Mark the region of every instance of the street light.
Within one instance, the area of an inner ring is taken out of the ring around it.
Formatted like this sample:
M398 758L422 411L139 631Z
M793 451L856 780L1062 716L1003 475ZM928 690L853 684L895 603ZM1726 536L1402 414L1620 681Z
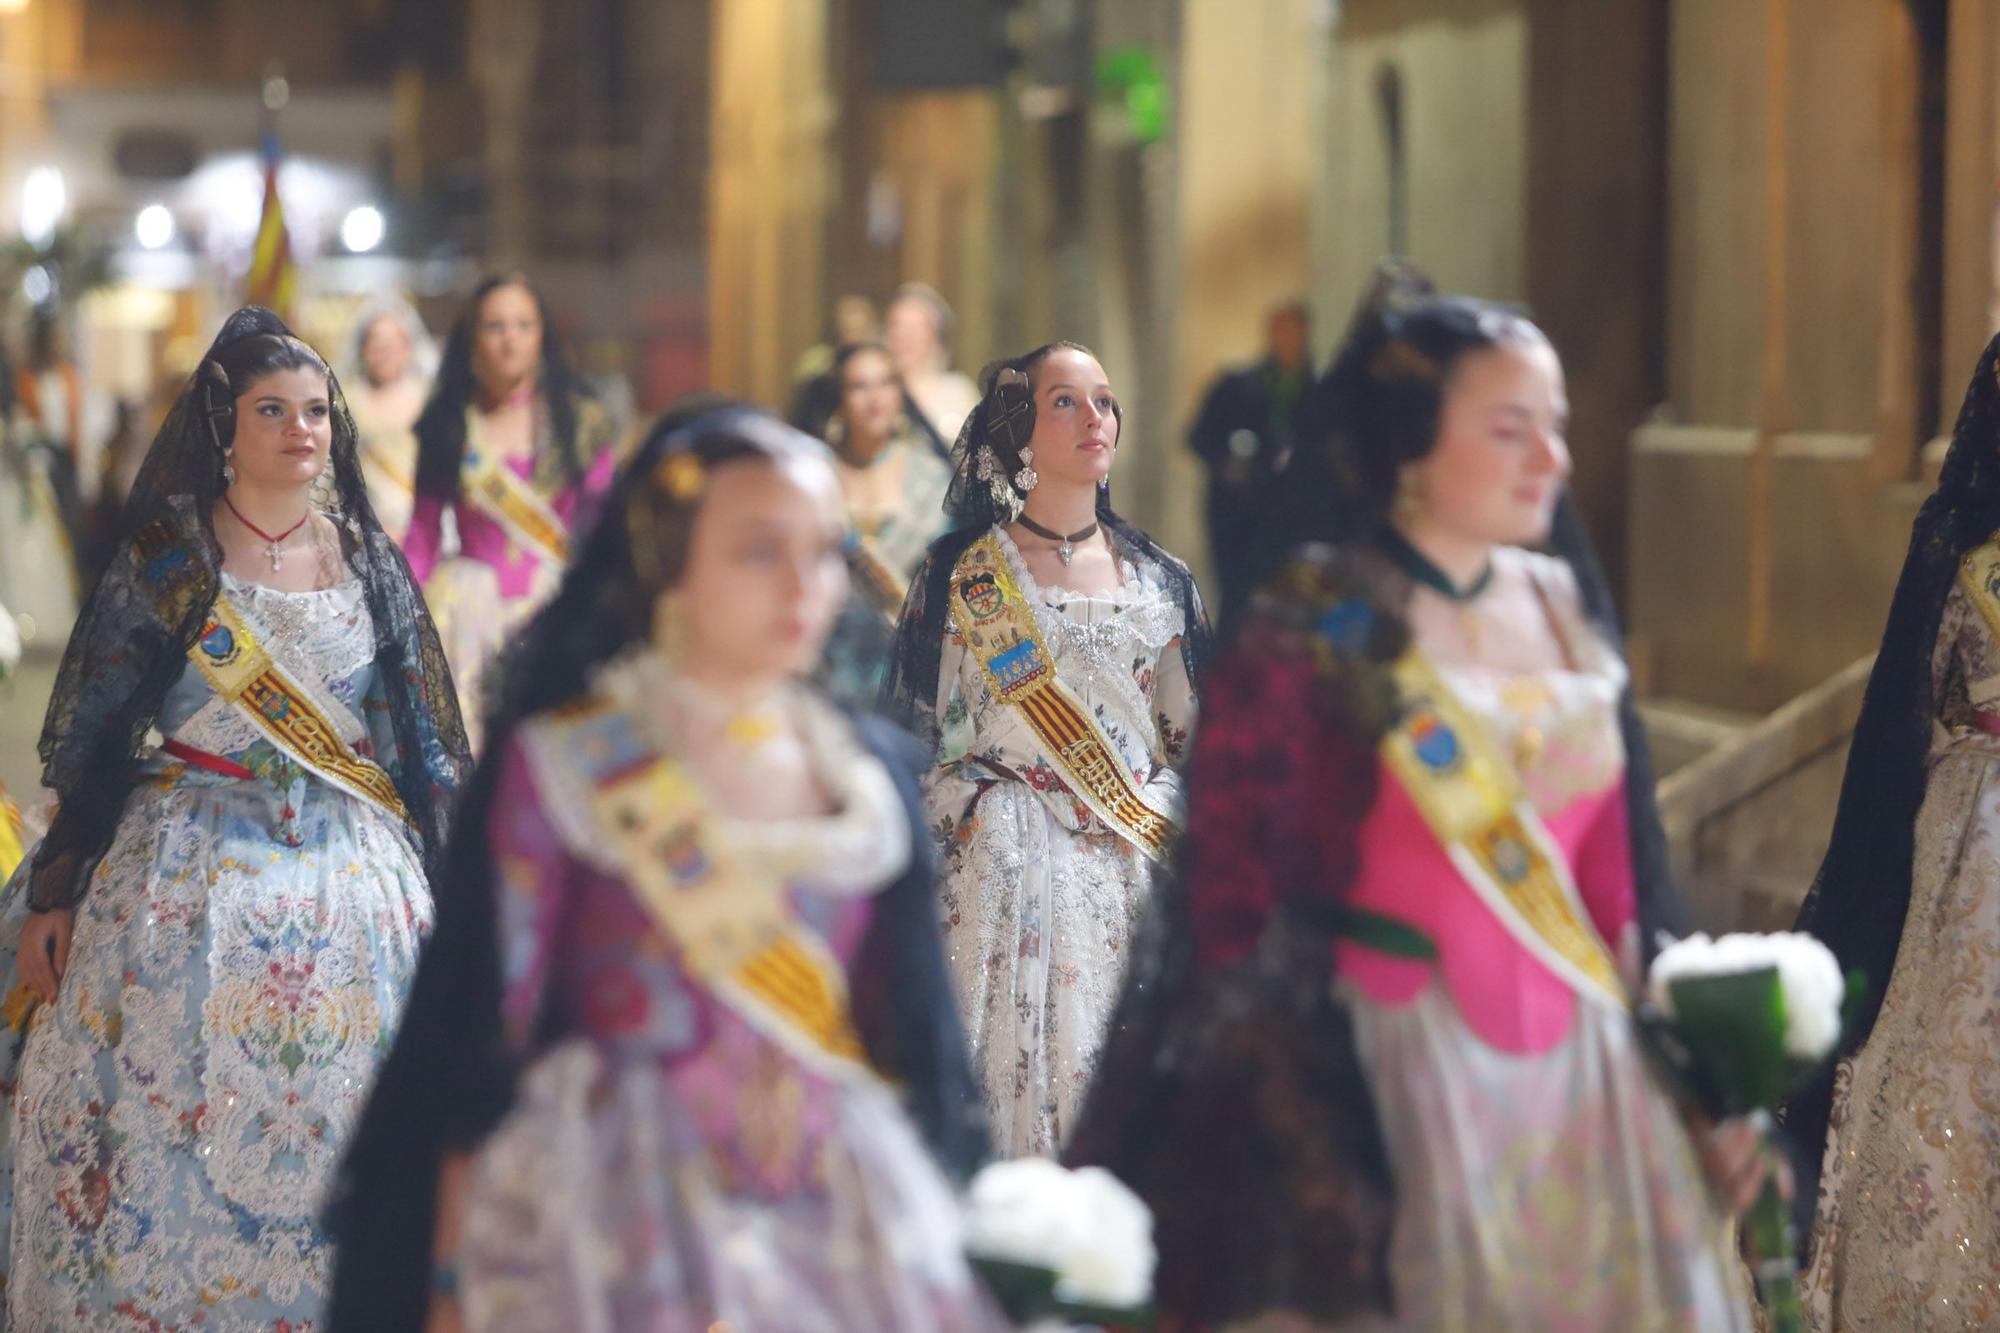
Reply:
M177 226L172 213L162 204L156 202L143 207L135 218L134 233L139 244L145 249L154 250L163 248L173 240Z
M373 250L383 239L385 232L385 221L380 210L371 205L361 205L348 212L342 223L340 231L342 243L350 252L363 253Z
M46 244L53 236L67 206L66 186L61 170L52 166L40 166L30 170L23 181L21 201L21 232L25 240L38 247Z

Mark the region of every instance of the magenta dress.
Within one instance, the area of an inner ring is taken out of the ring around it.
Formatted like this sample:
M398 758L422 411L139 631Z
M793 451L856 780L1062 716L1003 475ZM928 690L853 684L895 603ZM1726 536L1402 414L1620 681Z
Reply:
M430 495L418 495L403 547L414 575L423 586L452 671L469 737L479 745L485 667L513 633L555 592L563 565L517 543L498 521L461 497L447 502ZM615 451L604 449L594 457L582 481L543 495L546 504L573 532L587 506L608 488L616 467ZM535 481L533 460L519 457L505 463L522 481ZM456 546L446 538L446 515L451 516Z
M804 1057L688 974L630 887L573 852L585 830L573 769L532 722L506 752L489 826L498 889L503 1028L525 1070L513 1108L474 1153L460 1263L463 1310L470 1330L610 1329L689 1333L723 1326L811 1333L942 1333L996 1326L963 1257L956 1200L889 1083L862 1069L834 1070ZM914 832L883 767L832 708L812 703L810 736L841 808L822 820L715 823L737 862L812 867L792 880L791 909L850 970L877 909L878 890L913 866Z
M1398 1206L1389 1261L1398 1304L1396 1317L1362 1316L1343 1330L1529 1329L1576 1333L1615 1328L1712 1333L1749 1328L1742 1276L1722 1246L1725 1225L1712 1206L1679 1111L1653 1078L1626 1007L1578 991L1484 905L1388 765L1381 765L1375 802L1359 829L1357 869L1346 902L1414 925L1437 947L1435 960L1412 960L1342 939L1335 967L1387 1146ZM1495 557L1544 587L1551 621L1570 658L1562 669L1524 673L1440 663L1438 673L1508 755L1556 850L1567 863L1590 924L1611 952L1629 935L1637 910L1617 709L1626 667L1583 617L1565 565L1510 548Z

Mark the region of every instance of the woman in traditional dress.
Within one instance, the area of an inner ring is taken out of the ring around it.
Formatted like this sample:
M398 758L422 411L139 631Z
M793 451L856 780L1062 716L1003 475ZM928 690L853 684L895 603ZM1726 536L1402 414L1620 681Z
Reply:
M929 825L948 858L942 903L947 946L973 1061L1000 1151L1010 1156L1056 1153L1089 1082L1125 964L1128 936L1181 816L1179 766L1194 720L1197 674L1208 630L1188 568L1112 511L1108 486L1123 423L1118 403L1095 356L1077 345L1059 342L988 369L987 391L962 430L947 508L958 529L939 540L913 579L898 638L891 696L937 745L938 765L927 783Z
M922 283L908 283L899 289L885 312L883 339L907 394L907 410L918 433L927 436L941 452L950 448L967 416L980 399L980 391L968 377L952 368L950 345L955 316L938 291Z
M414 505L417 446L414 426L426 402L437 366L437 349L418 312L402 297L386 294L364 304L354 320L346 375L347 393L358 431L358 452L371 503L385 530L399 542L408 531Z
M819 678L836 697L871 702L879 698L888 673L895 628L912 574L947 523L943 502L951 477L949 457L916 432L904 408L904 396L887 349L877 342L845 345L836 352L825 380L830 406L807 412L821 419L803 427L816 431L831 447L850 525L849 557L851 592L829 638Z
M13 608L23 640L32 648L57 651L69 633L77 612L76 558L53 478L63 441L46 435L38 419L15 397L16 381L4 348L0 346L0 601Z
M409 1015L352 1152L333 1217L341 1251L332 1326L340 1331L414 1328L486 1330L610 1329L918 1333L985 1327L985 1303L967 1274L952 1195L931 1154L963 1170L984 1150L943 964L913 746L890 727L843 714L802 683L846 589L838 486L819 443L756 410L730 406L664 419L634 455L561 589L508 662L491 742L460 818L444 889L453 907L422 967Z
M1564 497L1566 404L1560 363L1544 336L1515 312L1436 294L1419 274L1386 267L1314 399L1309 431L1267 525L1289 555L1240 619L1206 684L1182 870L1146 925L1072 1159L1109 1166L1145 1197L1156 1215L1162 1308L1202 1325L1263 1318L1355 1330L1731 1330L1748 1328L1708 1186L1683 1113L1653 1080L1629 1006L1640 933L1672 915L1660 830L1606 588ZM1751 1128L1732 1124L1712 1143L1718 1176L1745 1205L1762 1182Z
M574 531L587 504L608 485L614 463L610 421L574 375L539 298L520 275L502 275L482 280L448 338L435 387L418 421L417 497L404 547L413 571L424 585L452 666L469 735L478 747L485 668L511 635L552 593L562 573Z
M1857 724L1828 851L1798 924L1831 946L1844 970L1863 974L1869 999L1845 1035L1838 1070L1789 1105L1784 1118L1809 1188L1800 1197L1818 1213L1804 1288L1809 1323L1825 1333L1882 1329L1987 1329L2000 1327L2000 934L2000 504L2000 339L1988 346L1971 381L1936 491L1921 509Z
M8 886L3 917L18 973L6 979L8 1041L0 1052L0 1164L8 1329L307 1328L320 1319L331 1273L319 1208L390 1038L433 913L426 871L468 757L440 647L401 557L374 519L356 461L353 427L327 364L264 309L232 314L164 424L131 495L126 535L87 604L65 656L39 748L60 807L48 832Z

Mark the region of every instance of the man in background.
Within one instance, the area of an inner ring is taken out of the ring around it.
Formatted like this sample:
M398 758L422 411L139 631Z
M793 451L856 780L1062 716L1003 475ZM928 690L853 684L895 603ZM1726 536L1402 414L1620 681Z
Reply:
M1265 356L1255 364L1225 372L1209 391L1191 432L1190 445L1208 468L1207 521L1212 559L1225 611L1233 613L1246 602L1254 576L1253 539L1259 497L1290 451L1295 440L1298 412L1311 378L1309 313L1304 300L1290 300L1272 309L1266 317Z

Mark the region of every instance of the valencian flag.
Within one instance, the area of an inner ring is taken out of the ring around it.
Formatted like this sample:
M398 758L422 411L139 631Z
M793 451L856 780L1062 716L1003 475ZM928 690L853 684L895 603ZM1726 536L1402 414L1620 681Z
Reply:
M267 128L263 141L264 189L261 215L246 282L245 302L265 306L290 324L298 272L293 259L278 186L282 152L276 128Z

